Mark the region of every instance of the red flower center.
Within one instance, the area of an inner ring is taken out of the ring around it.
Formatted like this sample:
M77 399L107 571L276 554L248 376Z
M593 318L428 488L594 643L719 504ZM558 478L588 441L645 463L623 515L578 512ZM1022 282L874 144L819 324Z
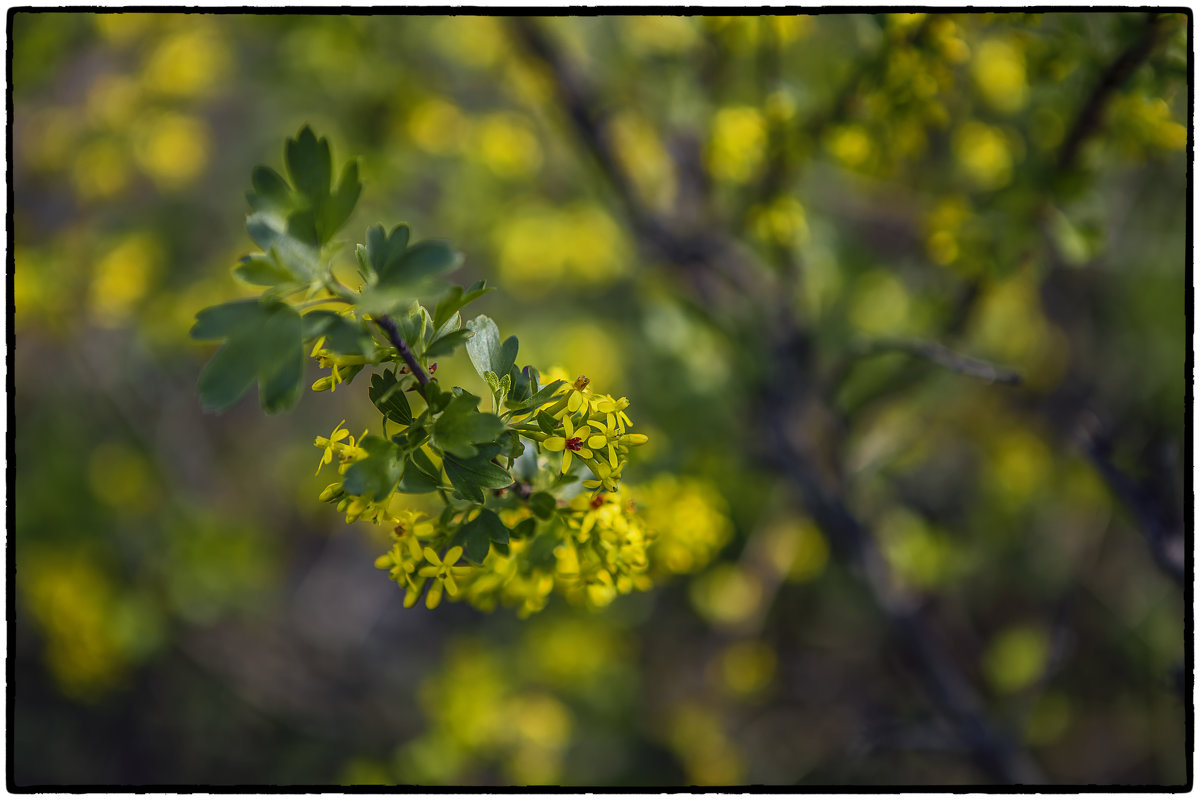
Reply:
M598 495L590 502L590 507L593 509L597 509L603 505L604 505L605 501L604 495Z
M574 437L566 440L566 448L572 451L579 451L582 446L582 439L579 437Z

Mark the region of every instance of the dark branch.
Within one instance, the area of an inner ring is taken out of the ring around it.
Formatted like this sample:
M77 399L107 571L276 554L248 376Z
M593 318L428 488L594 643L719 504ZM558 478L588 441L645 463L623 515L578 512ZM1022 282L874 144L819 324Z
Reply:
M646 233L650 220L637 197L632 180L626 173L605 130L604 121L599 112L595 94L584 78L553 44L534 20L522 17L511 17L508 22L515 37L528 53L549 69L560 104L567 113L572 128L613 188L633 227L640 233Z
M396 349L416 378L423 394L423 389L430 381L430 377L420 365L391 318L385 315L375 316L375 321L385 332L390 342Z
M512 17L509 24L515 38L529 56L548 70L559 102L577 139L599 168L602 176L611 187L633 234L645 251L684 272L705 299L711 299L716 291L711 275L718 275L733 285L744 297L756 289L749 267L729 238L710 231L707 223L698 221L683 233L676 231L670 220L646 207L638 197L631 177L618 157L612 141L607 133L603 114L597 110L604 105L596 89L544 32L533 18Z
M1109 458L1106 447L1093 435L1084 442L1084 449L1090 461L1113 493L1132 513L1155 562L1163 573L1169 576L1181 588L1186 589L1189 584L1185 560L1186 556L1182 531L1172 532L1164 522L1154 501L1121 470Z
M1140 34L1118 57L1102 75L1080 111L1065 140L1059 154L1057 168L1060 173L1068 172L1074 165L1084 144L1101 129L1104 111L1112 95L1124 85L1138 68L1148 59L1156 44L1165 16L1152 12L1147 15L1145 24Z
M934 633L914 598L899 589L870 532L858 521L838 498L826 492L793 453L788 453L785 468L804 496L805 504L820 528L828 534L841 560L857 568L872 599L888 624L893 641L906 658L927 693L955 727L978 767L993 780L1014 785L1029 785L1045 782L1037 766L1018 744L996 730L991 724L976 693Z

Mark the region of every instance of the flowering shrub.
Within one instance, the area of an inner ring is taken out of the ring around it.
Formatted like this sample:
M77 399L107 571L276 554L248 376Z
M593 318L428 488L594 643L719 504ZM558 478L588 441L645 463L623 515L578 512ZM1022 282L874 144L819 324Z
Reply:
M458 267L463 257L446 242L430 239L411 243L408 225L372 226L356 249L360 286L351 289L334 276L331 243L352 212L361 191L356 162L347 163L334 185L330 145L306 127L284 147L287 179L266 165L253 170L247 231L262 251L242 258L234 273L245 282L266 287L259 298L229 302L198 312L192 338L224 341L198 378L203 407L219 412L235 404L257 381L262 408L270 414L293 407L303 391L304 351L329 373L312 383L312 391L334 391L369 370L368 396L381 415L378 433L351 434L344 421L314 443L322 450L317 472L329 465L339 477L319 495L347 517L393 527L393 545L375 564L405 589L405 606L412 607L423 597L432 610L447 596L489 610L504 602L525 615L541 610L556 589L577 605L605 607L619 594L650 587L648 549L653 537L620 482L631 450L647 439L634 431L627 398L597 392L586 376L546 378L534 366L518 366L518 338L501 339L497 324L483 314L464 322L462 309L491 290L484 283L443 288L431 310L416 299L436 288L435 280ZM489 411L479 410L481 399L460 387L442 388L435 359L453 356L461 347L490 390ZM436 493L444 505L435 517L406 508L404 495Z

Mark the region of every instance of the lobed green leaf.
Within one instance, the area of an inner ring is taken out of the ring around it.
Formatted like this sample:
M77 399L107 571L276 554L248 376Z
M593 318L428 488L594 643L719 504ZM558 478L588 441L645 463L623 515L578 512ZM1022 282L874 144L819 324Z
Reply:
M481 490L505 488L513 482L509 472L490 461L488 456L483 453L473 458L460 458L448 452L443 463L448 478L453 486L463 497L481 504L484 498Z
M389 369L381 373L377 373L373 375L368 393L370 400L387 418L401 425L407 426L411 424L413 419L411 408L405 395L403 386L397 379L393 371Z

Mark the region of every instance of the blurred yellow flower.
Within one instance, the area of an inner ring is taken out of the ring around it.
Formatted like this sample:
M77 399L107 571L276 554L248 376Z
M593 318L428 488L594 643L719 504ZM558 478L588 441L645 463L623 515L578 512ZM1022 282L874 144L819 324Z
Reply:
M1000 129L975 121L968 121L954 133L953 150L956 158L969 178L979 189L992 190L1002 188L1010 182L1013 168L1013 153L1006 136Z
M983 41L977 48L971 64L972 76L976 85L985 100L993 109L1006 113L1018 111L1026 104L1028 97L1024 56L1020 48L1002 39L994 38Z
M107 327L127 326L133 324L129 314L147 292L163 257L159 243L150 233L140 231L128 235L97 262L93 274L88 299L89 309L96 322Z
M190 97L205 93L224 79L230 58L228 51L215 34L209 32L208 26L193 23L188 28L163 39L149 56L144 69L143 78L146 88L162 94L183 97Z
M983 655L983 671L991 685L998 691L1004 693L1013 693L1028 687L1044 673L1050 653L1050 640L1042 629L1025 625L1015 625L1000 632L989 644Z
M826 137L826 146L835 159L845 166L852 169L864 166L875 150L870 136L863 126L856 124L847 124L832 129Z
M725 107L718 111L713 120L707 158L709 169L716 178L736 182L745 182L755 175L761 167L766 143L766 130L762 112L757 108L748 106Z
M500 112L484 116L475 126L473 131L475 142L472 150L489 169L499 177L515 179L529 178L542 164L541 146L535 131L524 116L507 112Z
M135 140L138 144L135 152L140 166L156 183L165 188L178 188L191 182L207 167L210 147L208 127L203 121L195 117L173 112L163 112L150 115L138 121L135 126Z
M470 122L457 106L439 97L431 97L413 106L407 117L407 134L419 147L427 152L442 155L452 153L462 146L470 129Z

